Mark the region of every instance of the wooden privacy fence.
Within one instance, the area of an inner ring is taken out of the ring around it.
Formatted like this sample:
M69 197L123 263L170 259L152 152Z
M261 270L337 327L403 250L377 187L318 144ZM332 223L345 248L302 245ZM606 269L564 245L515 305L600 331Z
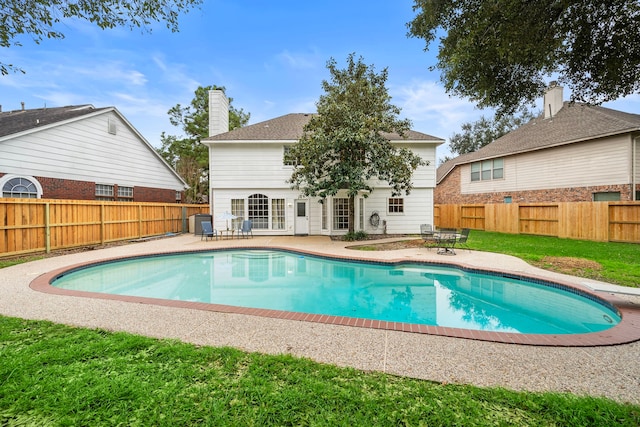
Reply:
M640 243L640 202L562 202L562 203L512 204L460 205L434 205L434 226L442 228L466 228L505 233L542 235L585 240Z
M116 241L128 240L188 231L188 216L209 212L209 205L203 205L94 201L57 200L51 199L18 199L0 198L0 257L70 248L103 244Z

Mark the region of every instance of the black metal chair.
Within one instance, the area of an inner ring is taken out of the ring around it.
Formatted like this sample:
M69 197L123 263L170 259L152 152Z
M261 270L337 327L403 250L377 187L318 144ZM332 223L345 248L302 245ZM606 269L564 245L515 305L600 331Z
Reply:
M429 249L437 244L436 243L435 232L431 224L420 224L420 232L421 236L425 242L425 246Z
M461 230L460 235L457 240L456 244L460 247L469 251L470 251L470 249L467 244L468 237L469 237L470 230L469 228L465 228Z

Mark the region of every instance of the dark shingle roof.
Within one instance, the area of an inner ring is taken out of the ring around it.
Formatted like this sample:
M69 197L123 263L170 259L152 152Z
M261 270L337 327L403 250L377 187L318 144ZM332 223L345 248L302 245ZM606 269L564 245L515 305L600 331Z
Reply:
M303 129L314 114L300 113L293 113L265 121L206 138L202 141L277 141L281 140L288 141L292 141L300 139L303 133ZM412 130L406 133L406 140L443 141L443 139ZM386 137L392 140L399 140L404 139L397 135L391 134Z
M0 112L0 137L10 135L74 118L105 109L109 107L96 109L91 105L77 105L71 106L35 109L19 110L4 112Z
M603 107L577 103L565 102L563 106L553 118L545 119L541 116L532 120L519 128L499 138L475 152L465 154L443 163L437 170L437 182L441 181L455 166L481 160L505 156L590 140L603 137L631 132L640 131L640 115L622 112Z

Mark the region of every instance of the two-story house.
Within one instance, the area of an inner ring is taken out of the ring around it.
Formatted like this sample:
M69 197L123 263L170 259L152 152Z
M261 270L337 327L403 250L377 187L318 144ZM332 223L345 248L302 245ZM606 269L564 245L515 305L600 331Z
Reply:
M222 91L211 91L209 108L210 116L210 137L202 141L209 149L211 211L218 229L226 227L225 220L215 220L220 213L227 211L238 217L234 222L234 226L244 218L252 221L254 233L264 235L342 235L348 231L348 200L346 194L338 194L319 203L320 199L303 197L287 183L294 167L283 162L284 152L302 136L304 127L310 119L311 114L297 113L289 114L259 123L228 131L228 101ZM421 223L433 223L433 207L436 169L435 165L436 147L445 141L440 138L411 130L405 139L391 134L390 139L393 144L409 148L430 165L418 167L413 176L414 187L409 196L392 196L390 188L383 182L374 182L374 190L367 196L357 197L355 207L356 216L354 228L370 234L394 234L419 233Z

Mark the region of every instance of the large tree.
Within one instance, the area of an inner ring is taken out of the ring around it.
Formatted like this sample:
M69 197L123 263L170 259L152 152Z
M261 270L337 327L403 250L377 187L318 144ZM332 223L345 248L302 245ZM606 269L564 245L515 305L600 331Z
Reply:
M474 122L468 122L461 125L461 132L454 133L450 138L449 145L450 151L456 155L460 155L476 151L500 137L528 122L536 116L533 112L527 109L523 109L518 114L497 116L492 119L488 119L483 116L478 120ZM440 162L444 162L452 158L445 156Z
M0 47L21 46L21 35L29 36L36 44L45 39L63 39L64 19L74 18L90 22L104 29L118 27L140 28L150 32L149 25L155 22L164 22L171 31L178 31L178 15L200 4L203 0L149 0L133 1L111 0L0 0ZM21 71L17 66L0 62L0 72L4 75L11 71Z
M572 89L572 100L598 104L640 91L640 4L638 0L587 1L581 0L415 0L414 9L418 15L408 24L409 36L425 39L427 48L439 36L439 50L437 63L434 68L441 72L441 80L449 93L471 99L480 107L495 107L499 113L512 113L525 104L532 104L543 92L551 77Z
M399 119L400 109L390 103L391 99L385 86L388 74L387 68L376 74L374 67L365 65L361 56L356 62L354 53L348 56L346 69L339 69L335 60L331 58L326 64L332 79L321 82L324 93L317 103L317 114L312 116L301 138L285 155L285 163L296 165L289 182L305 196L320 197L323 203L326 197L335 195L341 190L346 190L349 201L349 232L354 233L354 200L357 195L362 194L366 197L372 191L371 180L375 178L388 182L394 195L409 194L412 187L412 175L417 167L427 163L408 149L395 147L388 138L388 134L393 133L404 136L412 124L406 119Z
M210 90L219 89L225 91L225 87L212 86L198 87L190 104L184 107L178 103L168 111L170 123L174 126L182 128L185 135L181 136L167 135L164 131L161 135L162 146L157 151L169 164L173 166L178 174L186 181L190 188L186 192L186 203L204 203L208 202L209 184L209 164L207 147L200 143L202 139L208 137L209 115L208 94ZM250 113L245 113L243 109L237 109L231 105L233 99L229 97L229 131L248 124Z

